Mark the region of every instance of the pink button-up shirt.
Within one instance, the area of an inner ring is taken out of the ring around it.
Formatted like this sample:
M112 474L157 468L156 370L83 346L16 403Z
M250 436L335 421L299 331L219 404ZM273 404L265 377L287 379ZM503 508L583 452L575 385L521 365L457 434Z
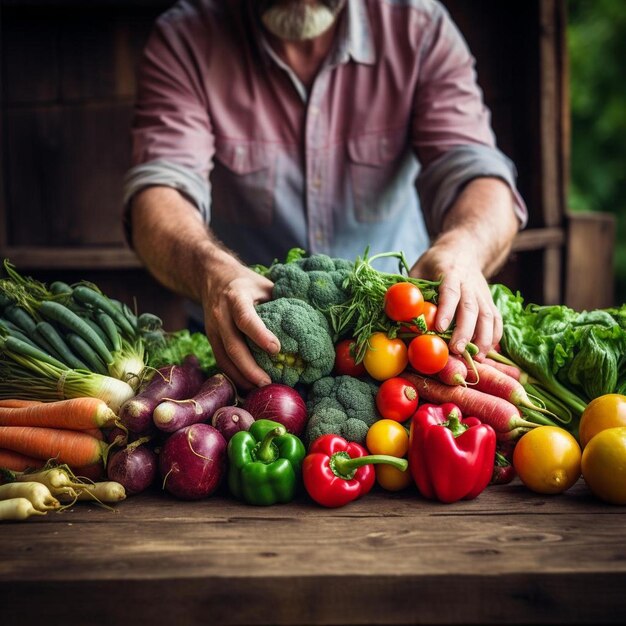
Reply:
M473 57L445 9L436 0L348 0L331 50L309 91L271 48L247 0L182 0L158 19L142 59L133 129L133 166L126 179L125 200L148 185L174 186L195 204L215 234L247 263L267 263L294 247L353 259L369 246L372 253L402 249L411 263L428 247L429 238L438 232L442 217L464 184L478 176L497 176L508 182L516 195L516 212L523 227L527 218L526 209L515 189L515 171L511 161L496 148L488 113L476 82Z

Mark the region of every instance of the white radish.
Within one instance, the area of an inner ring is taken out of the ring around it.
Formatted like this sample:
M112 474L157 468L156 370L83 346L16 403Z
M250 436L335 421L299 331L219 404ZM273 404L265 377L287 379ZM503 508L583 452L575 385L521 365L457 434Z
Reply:
M115 481L103 481L90 484L83 484L80 489L77 489L74 497L60 496L63 502L74 501L95 501L103 503L114 503L126 499L126 491L123 485Z
M45 515L46 511L39 511L33 507L32 503L26 498L20 497L0 501L0 521L17 521L24 520L33 515Z
M38 482L44 484L50 491L53 496L64 495L74 495L75 490L83 488L86 485L75 481L73 473L63 467L56 467L36 472L15 473L15 480L19 482Z
M29 482L16 482L0 485L0 500L5 500L23 497L28 499L36 510L43 511L60 508L60 502L53 496L48 488L40 482L31 481Z

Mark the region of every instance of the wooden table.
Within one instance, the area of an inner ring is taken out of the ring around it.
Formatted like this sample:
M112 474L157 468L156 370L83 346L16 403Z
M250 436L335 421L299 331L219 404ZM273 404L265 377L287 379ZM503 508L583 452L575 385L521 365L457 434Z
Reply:
M475 500L448 505L424 501L413 491L398 494L376 491L338 510L323 509L304 497L292 504L258 508L239 503L222 494L201 501L182 502L158 492L134 496L116 506L115 513L84 502L66 511L22 522L0 524L0 625L5 626L35 624L88 626L218 624L601 623L626 621L626 509L595 501L582 481L560 496L539 496L515 481L509 485L491 486Z

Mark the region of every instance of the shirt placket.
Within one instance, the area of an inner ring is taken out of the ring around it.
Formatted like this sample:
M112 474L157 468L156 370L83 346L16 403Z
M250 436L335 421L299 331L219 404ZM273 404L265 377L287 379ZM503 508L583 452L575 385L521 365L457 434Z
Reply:
M331 233L331 225L327 212L328 181L325 175L325 167L327 159L327 143L328 121L324 116L325 109L322 105L322 99L328 85L329 72L323 70L314 82L307 105L305 136L305 183L309 246L312 251L323 252L329 249Z

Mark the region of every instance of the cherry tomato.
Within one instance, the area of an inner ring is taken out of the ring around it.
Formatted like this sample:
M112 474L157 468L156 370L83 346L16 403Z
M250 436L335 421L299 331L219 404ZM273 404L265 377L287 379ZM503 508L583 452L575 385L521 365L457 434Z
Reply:
M423 374L434 374L440 371L446 365L449 354L448 344L440 336L433 334L425 334L416 337L411 340L408 349L408 358L411 365L415 370Z
M435 304L431 302L425 301L423 305L421 315L425 315L424 316L426 322L427 330L430 331L434 330L435 320L437 313L438 308Z
M373 378L380 381L396 376L402 372L408 364L407 347L401 339L390 339L384 332L376 332L370 336L364 358L363 363L368 374Z
M382 464L376 464L375 469L376 481L382 488L388 491L400 491L412 484L412 476L408 468L406 470L402 471L390 465Z
M424 301L421 313L418 317L423 316L426 327L425 330L413 324L409 325L403 325L399 328L401 333L408 333L421 334L426 331L430 331L434 330L435 320L437 313L437 307L433 302Z
M355 364L355 348L356 344L353 339L344 339L335 346L336 357L335 358L334 371L336 375L349 375L354 377L358 377L364 375L366 370L363 362Z
M366 447L371 454L384 454L404 458L408 451L409 439L407 431L401 424L394 420L382 419L376 422L369 428L366 438ZM407 469L403 472L389 465L377 464L375 470L377 482L384 489L390 491L399 491L409 486L412 482L411 472Z
M582 453L582 475L591 492L597 497L609 503L620 505L626 505L626 426L607 428L598 433L589 440Z
M420 315L424 301L421 290L414 284L407 282L399 282L389 287L386 292L384 298L384 310L386 315L391 319L395 321L409 321Z
M403 457L408 453L409 437L406 428L401 424L394 420L384 418L373 423L368 430L366 437L366 447L371 454L383 454L399 457Z
M562 428L553 426L538 426L523 435L516 443L513 454L513 462L514 468L524 485L533 491L543 494L556 494L564 492L576 483L581 474L581 450L579 444L572 434Z
M400 377L394 377L385 380L379 388L376 397L376 405L383 418L394 420L398 422L403 422L410 418L416 410L419 401L417 389L414 385L405 379Z
M586 407L581 416L579 426L579 439L581 447L584 449L588 442L598 433L606 428L626 426L626 396L614 393L610 393L595 398Z

